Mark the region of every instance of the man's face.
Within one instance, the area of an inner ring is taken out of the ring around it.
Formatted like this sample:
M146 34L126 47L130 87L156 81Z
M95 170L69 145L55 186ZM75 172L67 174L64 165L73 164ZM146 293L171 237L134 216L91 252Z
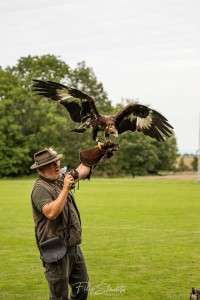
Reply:
M39 173L41 175L46 178L50 180L58 180L60 177L60 160L56 161L50 164L44 166L40 168Z

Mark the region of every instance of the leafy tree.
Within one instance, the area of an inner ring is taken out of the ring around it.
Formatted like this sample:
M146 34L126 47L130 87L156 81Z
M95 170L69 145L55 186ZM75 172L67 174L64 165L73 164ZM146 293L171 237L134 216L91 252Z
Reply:
M20 111L18 109L18 103L20 106L20 101L18 102L14 101L20 99L20 90L17 83L17 79L9 70L5 71L0 68L1 87L0 85L0 132L1 136L0 143L0 176L14 176L18 174L20 175L25 173L25 167L24 167L27 156L27 150L24 146L24 138L23 133L21 129L22 127L20 122L16 121L20 119L21 117Z
M148 173L152 173L154 169L156 164L159 160L156 151L156 147L151 142L150 138L146 137L140 133L132 133L128 132L123 134L120 138L120 150L118 154L118 163L123 173L127 175L132 175L133 177L136 175L147 175Z
M18 175L30 173L29 167L32 160L33 154L42 148L52 146L57 150L63 153L68 163L69 167L74 166L74 155L76 152L78 161L78 150L89 145L92 141L89 137L90 133L80 134L69 133L72 127L72 123L65 108L59 104L41 97L36 96L32 90L32 79L36 79L51 80L60 82L67 78L72 80L70 85L74 82L76 77L79 78L80 84L82 76L84 81L82 84L88 91L90 88L90 82L85 79L92 79L92 87L96 94L100 91L101 95L99 98L99 106L104 107L103 102L106 101L108 106L110 105L103 90L102 85L98 83L91 69L87 68L84 63L80 64L77 69L73 72L65 62L52 55L46 55L39 57L38 56L32 57L30 56L21 58L15 67L9 67L4 70L0 69L0 76L1 80L0 87L0 97L1 119L0 123L1 137L1 143L2 145L0 154L1 164L0 176Z
M186 165L184 160L184 156L180 157L180 159L178 165L178 169L177 167L178 171L187 171L188 170L188 166Z
M192 161L191 164L193 171L197 171L198 169L198 157L196 156L194 156Z
M86 66L85 62L78 63L76 68L72 69L63 61L59 58L53 55L44 55L40 57L36 56L21 57L15 66L4 69L0 68L0 132L1 136L0 145L0 177L7 176L14 176L26 174L30 174L30 166L32 162L33 154L42 148L51 146L59 152L64 154L63 164L66 164L70 168L77 166L78 160L78 153L80 149L89 148L95 146L91 138L91 129L83 134L70 133L70 129L74 128L74 124L69 117L65 108L60 104L36 95L32 91L33 79L39 79L57 81L82 90L92 96L95 100L99 109L103 113L114 113L122 104L113 108L103 88L102 83L99 83L92 69ZM156 173L160 170L171 170L176 153L176 141L174 136L165 143L159 143L141 134L127 132L121 135L117 141L113 140L120 144L120 149L112 159L106 161L98 166L94 173L105 176L140 175L151 173Z
M175 164L177 156L177 148L176 139L174 135L172 135L172 136L165 141L166 142L159 142L155 140L152 140L152 144L156 146L156 151L158 159L157 163L155 165L153 173L158 173L158 171L174 171L175 169Z

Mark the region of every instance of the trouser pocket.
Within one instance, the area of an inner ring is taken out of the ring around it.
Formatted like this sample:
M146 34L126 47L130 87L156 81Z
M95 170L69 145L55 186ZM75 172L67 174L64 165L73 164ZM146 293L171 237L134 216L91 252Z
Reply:
M67 277L56 282L49 282L50 298L50 300L68 300L68 286Z
M59 262L49 263L45 263L44 265L46 270L45 271L45 275L46 279L48 282L50 293L50 300L67 300L68 298L68 280L66 272L66 264L65 266L66 261L65 256L64 258L58 261Z

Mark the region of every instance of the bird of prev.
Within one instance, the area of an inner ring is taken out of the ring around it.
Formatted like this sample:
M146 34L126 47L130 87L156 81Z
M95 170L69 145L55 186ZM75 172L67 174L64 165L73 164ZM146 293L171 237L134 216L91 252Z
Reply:
M166 140L173 132L173 128L162 114L148 106L135 102L130 103L123 107L116 113L113 115L104 115L99 112L95 104L95 100L87 94L77 89L58 83L51 81L45 81L34 79L33 89L36 94L53 100L54 101L58 102L66 108L72 120L79 125L75 128L71 130L73 132L82 133L86 131L87 129L92 128L92 139L97 142L99 142L98 132L103 130L106 142L110 141L110 136L118 137L118 135L127 131L140 132L155 139L160 142Z

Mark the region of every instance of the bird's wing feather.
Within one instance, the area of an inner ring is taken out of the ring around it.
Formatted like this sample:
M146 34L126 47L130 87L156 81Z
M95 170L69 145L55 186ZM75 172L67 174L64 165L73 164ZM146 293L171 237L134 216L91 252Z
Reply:
M34 79L33 89L37 94L51 99L60 103L66 108L70 115L71 119L75 122L81 123L86 121L88 119L93 119L94 117L99 115L93 98L79 90L66 86L62 84L51 81L46 81L38 80Z
M115 124L119 134L129 130L132 131L138 131L159 141L164 141L166 137L169 137L172 133L173 127L169 124L167 119L161 114L155 110L143 105L136 103L130 103L115 114L114 117L116 121Z

